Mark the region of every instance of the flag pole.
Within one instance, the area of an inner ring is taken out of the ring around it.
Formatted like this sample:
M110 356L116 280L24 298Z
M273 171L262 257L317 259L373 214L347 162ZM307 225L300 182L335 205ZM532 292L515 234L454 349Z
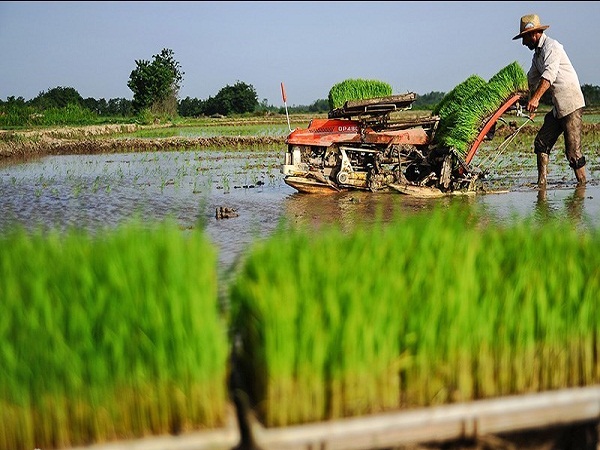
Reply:
M287 120L288 126L290 132L292 131L291 128L290 122L287 105L287 99L283 82L281 82L281 86L282 96L285 107Z

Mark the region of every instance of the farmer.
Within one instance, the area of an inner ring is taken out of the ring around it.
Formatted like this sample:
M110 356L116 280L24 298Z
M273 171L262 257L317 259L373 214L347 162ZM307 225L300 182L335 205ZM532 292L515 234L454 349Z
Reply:
M578 185L586 185L585 158L581 151L582 115L585 102L577 74L562 45L543 33L550 26L541 24L537 14L529 14L520 18L520 33L513 40L522 38L522 44L534 52L531 67L528 72L529 96L527 110L533 118L543 94L549 89L552 97L553 109L545 115L543 124L534 139L534 150L537 156L538 187L545 188L547 179L549 154L560 135L564 133L565 155L570 165L574 170Z

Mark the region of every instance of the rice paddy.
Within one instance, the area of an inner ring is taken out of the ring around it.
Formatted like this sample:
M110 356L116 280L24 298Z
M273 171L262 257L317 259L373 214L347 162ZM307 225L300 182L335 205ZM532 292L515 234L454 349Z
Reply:
M536 178L531 153L532 135L520 135L493 167L488 180L512 188L507 195L417 201L400 195L346 192L320 199L299 195L281 181L281 149L268 148L203 148L136 153L49 156L0 167L0 251L2 315L0 319L0 386L0 447L46 449L222 426L228 398L226 387L233 333L243 336L242 365L256 412L268 427L564 387L599 383L597 308L592 295L598 291L597 255L600 212L597 202L598 138L594 133L583 136L591 182L585 190L576 190L559 143L551 158L550 187L544 198L528 184ZM216 220L215 206L235 207L240 217ZM497 145L499 136L481 147L480 158ZM540 260L554 275L545 278L540 271Z

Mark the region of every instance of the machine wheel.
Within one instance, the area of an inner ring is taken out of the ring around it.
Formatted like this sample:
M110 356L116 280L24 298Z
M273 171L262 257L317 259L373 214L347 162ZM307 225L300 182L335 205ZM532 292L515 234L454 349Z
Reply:
M344 171L340 171L337 175L337 179L338 183L342 184L346 184L348 180L348 173Z

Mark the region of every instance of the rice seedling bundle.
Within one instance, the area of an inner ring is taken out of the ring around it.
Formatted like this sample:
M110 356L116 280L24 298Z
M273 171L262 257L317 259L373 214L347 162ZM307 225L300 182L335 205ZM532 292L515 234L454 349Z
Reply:
M507 97L517 92L528 91L528 82L526 74L519 63L515 61L507 65L490 78L488 82L492 83L498 81L505 87Z
M465 101L475 92L487 84L484 79L475 74L470 76L465 80L456 86L442 98L440 102L434 107L432 113L439 116L444 119L448 117Z
M476 138L483 123L507 100L514 94L526 91L528 87L526 74L517 62L513 62L502 69L497 73L486 83L476 76L471 76L443 98L434 110L440 117L440 122L434 140L447 147L456 149L461 156L465 156L469 148ZM457 95L454 91L460 88L461 96Z
M599 233L577 231L565 220L538 227L531 220L512 224L478 226L476 218L467 216L458 206L411 217L400 217L388 225L379 224L346 234L332 228L315 234L304 229L283 230L253 248L231 290L233 328L242 335L244 373L250 375L248 380L260 419L269 427L373 413L377 411L439 404L600 383L600 352L595 343L600 336L600 307L595 296L600 292L600 256L594 250L600 243ZM540 260L548 267L561 267L550 276L540 266Z
M194 429L218 427L224 425L228 399L226 385L226 364L229 347L224 320L220 315L217 300L216 254L212 246L200 232L193 232L184 236L175 224L149 229L134 224L118 230L102 232L94 237L80 231L27 233L19 228L0 238L0 295L3 313L0 320L0 448L56 448L155 434L165 434Z
M348 101L390 96L392 95L392 89L391 85L385 82L377 80L357 79L347 79L343 81L335 84L331 88L328 95L329 106L331 110L341 107Z

